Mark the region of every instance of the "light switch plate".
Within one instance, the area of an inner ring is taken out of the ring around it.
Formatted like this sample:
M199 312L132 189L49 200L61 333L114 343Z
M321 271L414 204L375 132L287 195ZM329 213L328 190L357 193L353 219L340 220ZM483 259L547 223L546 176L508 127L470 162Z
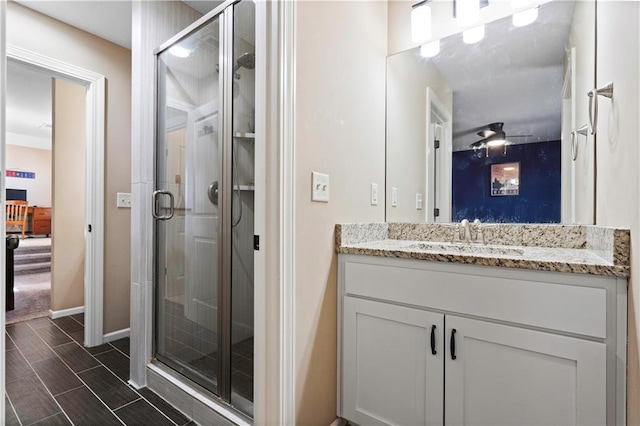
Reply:
M416 210L421 210L423 207L423 198L421 193L416 193Z
M371 205L378 205L378 187L377 183L371 183Z
M391 206L393 207L397 207L398 203L398 194L397 189L396 187L392 187L391 202Z
M117 208L131 208L131 193L119 193L121 192L117 193Z
M329 175L317 172L312 172L312 201L321 202L329 202Z

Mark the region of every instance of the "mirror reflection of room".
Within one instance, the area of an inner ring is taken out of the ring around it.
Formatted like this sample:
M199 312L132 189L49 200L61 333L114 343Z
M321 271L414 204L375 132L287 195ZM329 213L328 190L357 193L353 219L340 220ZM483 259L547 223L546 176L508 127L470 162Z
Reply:
M593 2L552 1L533 8L534 16L525 22L487 10L484 16L484 36L471 40L466 31L440 37L436 27L430 40L421 46L387 57L387 192L386 219L392 222L450 222L465 219L502 223L593 223L594 165L593 137L589 135L571 135L571 131L588 122L588 91L594 80L594 45L595 11ZM492 168L503 163L518 163L518 190L503 196L496 194ZM432 19L452 19L450 9L433 6ZM417 198L425 198L424 206L417 204Z

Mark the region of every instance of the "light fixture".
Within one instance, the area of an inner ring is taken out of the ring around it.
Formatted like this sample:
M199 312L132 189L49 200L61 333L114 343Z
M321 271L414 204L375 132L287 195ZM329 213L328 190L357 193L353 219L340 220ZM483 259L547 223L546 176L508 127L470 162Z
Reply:
M486 138L486 142L487 146L492 147L504 145L506 142L506 136L504 132L500 131Z
M538 9L537 7L529 9L513 14L512 19L513 25L517 27L522 27L530 24L536 21L538 14Z
M427 4L429 0L424 0L424 1L417 3L412 6L411 17L411 27L412 41L415 43L423 43L431 37L431 7Z
M474 24L479 18L480 0L455 0L455 15L458 26L465 27Z
M475 27L470 29L463 32L463 39L464 43L468 44L472 44L478 42L484 38L485 32L485 28L484 24Z
M440 49L440 40L436 40L429 43L425 44L420 47L420 52L421 56L426 57L431 57L435 56L439 53Z
M515 167L504 167L503 170L507 171L511 171L515 170Z
M175 45L168 50L171 55L181 58L185 58L189 56L191 52L190 50L181 46L177 45Z

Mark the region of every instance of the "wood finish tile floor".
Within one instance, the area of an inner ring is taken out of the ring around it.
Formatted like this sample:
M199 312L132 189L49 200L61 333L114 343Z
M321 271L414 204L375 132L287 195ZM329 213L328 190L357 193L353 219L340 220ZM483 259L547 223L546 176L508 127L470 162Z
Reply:
M83 348L82 341L84 332L83 314L55 319L40 318L8 325L6 329L6 406L5 425L12 425L169 425L185 426L195 424L146 387L137 391L127 384L129 367L129 338L123 339L93 348Z

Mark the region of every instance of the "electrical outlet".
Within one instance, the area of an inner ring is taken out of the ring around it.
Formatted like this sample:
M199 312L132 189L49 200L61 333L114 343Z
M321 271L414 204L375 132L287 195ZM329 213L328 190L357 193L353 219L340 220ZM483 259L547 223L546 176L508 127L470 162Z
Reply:
M117 207L120 208L131 208L131 193L119 193L121 192L117 193Z
M317 172L312 172L312 201L321 202L329 202L329 175Z
M391 202L391 206L393 207L397 207L398 203L398 194L397 189L396 187L392 187Z
M371 205L378 205L378 187L377 183L371 183Z
M423 206L423 198L421 193L416 193L416 210L422 210Z

